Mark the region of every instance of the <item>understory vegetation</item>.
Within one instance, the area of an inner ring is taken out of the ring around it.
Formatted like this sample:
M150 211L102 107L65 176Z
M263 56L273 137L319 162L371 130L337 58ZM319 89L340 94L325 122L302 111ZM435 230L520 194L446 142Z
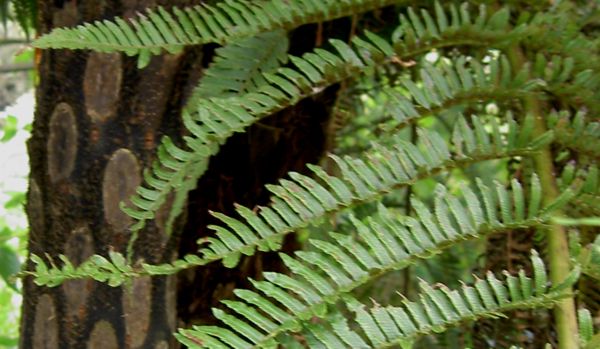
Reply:
M144 171L144 183L121 209L135 220L127 252L96 255L76 266L64 256L29 256L36 268L21 272L40 286L55 287L67 280L89 278L115 286L128 285L133 278L169 274L218 262L235 269L243 258L262 251L279 251L286 236L294 234L304 247L292 254L279 254L288 272L265 272L247 289L238 289L213 312L220 324L181 328L174 336L188 348L462 348L467 347L600 348L600 336L594 332L600 315L600 238L600 176L597 161L600 157L600 5L594 1L472 1L468 3L388 0L281 0L259 1L227 0L186 8L155 8L133 18L100 21L72 28L59 28L33 42L41 49L88 49L136 56L142 70L153 55L178 53L192 45L219 44L212 61L189 98L181 116L187 132L180 140L164 136L153 165ZM339 88L329 127L329 155L317 164L308 164L308 174L292 172L267 187L271 194L270 205L252 207L236 206L234 215L211 213L221 223L210 226L214 235L202 241L198 252L159 266L131 262L137 234L168 200L173 200L165 224L170 235L191 191L228 138L275 113L314 96L333 85ZM352 20L352 31L347 38L319 38L317 47L300 55L288 54L289 32L307 23L322 23L341 18Z

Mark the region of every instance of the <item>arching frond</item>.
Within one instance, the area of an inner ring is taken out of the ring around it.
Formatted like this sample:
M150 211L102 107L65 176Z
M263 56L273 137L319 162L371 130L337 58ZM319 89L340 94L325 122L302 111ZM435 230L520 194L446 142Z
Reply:
M572 163L564 167L558 182L561 190L573 186L577 183L581 183L578 196L568 208L569 215L577 217L594 216L600 216L600 172L595 164L587 168L577 167Z
M161 7L150 9L136 18L126 19L116 18L112 21L107 20L84 24L75 28L58 28L36 40L33 46L45 48L91 49L103 52L124 52L129 55L140 55L140 66L145 66L152 54L159 54L163 51L178 53L187 45L198 45L213 42L222 44L232 40L256 35L261 32L279 29L291 29L304 24L330 20L403 2L398 0L351 0L347 1L327 0L272 0L264 1L226 0L214 5L203 4L181 9L174 7L168 11Z
M555 141L563 147L567 148L583 155L586 155L596 159L600 159L600 147L595 140L600 139L600 122L586 120L586 114L583 112L579 112L572 116L567 112L554 112L548 116L548 127L554 130L556 135Z
M124 211L138 222L131 230L136 231L142 228L147 220L153 218L155 213L164 203L169 193L175 191L179 197L183 197L208 167L209 158L218 152L220 146L234 133L240 132L260 119L282 110L309 96L316 94L328 86L364 73L366 67L387 63L391 64L399 59L405 59L433 48L463 44L480 45L485 41L458 42L452 38L463 25L471 28L474 24L469 20L465 19L454 26L447 26L445 31L437 31L437 36L432 36L427 40L417 40L411 44L401 41L389 42L372 33L367 33L365 40L355 36L352 46L338 40L331 40L330 44L337 52L333 53L319 48L300 57L289 57L295 68L279 68L276 73L263 74L264 79L270 84L260 86L257 91L242 96L226 98L194 99L198 104L186 106L182 116L185 125L192 135L184 138L186 149L177 148L170 139L165 137L158 150L158 159L145 175L145 187L140 188L132 201L134 208L123 207ZM507 37L515 38L524 34L526 25L507 32L496 29L497 23L493 21L486 21L487 17L482 13L477 33L484 35L495 33L496 41L499 45Z
M395 189L413 184L420 179L457 167L463 167L470 163L511 156L525 156L552 140L552 132L532 141L528 135L532 131L531 122L522 127L514 122L509 124L509 137L503 139L497 126L490 136L481 126L481 122L474 116L472 129L465 120L456 124L461 136L454 137L453 144L450 148L437 133L420 130L420 141L417 145L401 141L393 148L377 146L362 158L332 157L339 166L340 177L330 176L319 166L309 166L320 182L306 176L292 172L289 179L268 187L274 197L270 206L260 207L257 211L241 206L235 208L242 220L215 213L214 214L223 224L209 227L216 231L216 237L207 238L208 246L202 249L202 257L191 255L172 263L155 266L146 264L143 271L106 266L105 257L98 260L90 259L77 268L62 271L58 268L48 269L40 258L33 261L40 266L39 275L52 275L45 279L36 279L38 283L59 283L66 279L84 278L98 268L97 278L106 277L105 271L114 271L120 275L115 278L123 281L130 277L145 274L173 274L180 270L220 260L227 266L232 267L236 265L242 254L251 255L257 248L262 251L279 249L284 236L334 213L356 204L375 200Z
M419 143L413 144L402 141L392 148L377 146L361 158L331 156L339 167L340 177L328 175L320 166L308 165L312 172L321 181L293 172L289 174L290 179L281 180L279 185L267 186L273 194L271 205L253 210L243 206L235 206L240 219L217 213L213 213L223 224L210 226L217 236L206 238L208 245L201 250L202 258L190 255L173 263L156 266L144 265L145 272L151 274L172 274L183 269L220 260L228 267L235 267L242 254L251 255L257 249L264 251L279 249L285 235L319 221L328 215L360 203L371 202L396 189L411 185L417 181L443 171L481 161L514 156L526 156L552 140L552 133L548 132L537 139L531 139L532 123L528 122L522 126L514 122L509 123L509 137L503 138L497 125L489 135L477 118L472 117L473 128L464 120L457 123L453 145L449 146L437 133L421 129ZM68 278L81 278L92 270L97 263L91 260L81 267L62 274L60 270L41 270L42 274L54 273L59 283ZM131 268L118 277L124 280L136 273ZM102 258L98 267L102 270L107 268ZM97 277L103 277L104 273L100 272ZM39 258L36 263L43 262ZM154 202L148 198L148 203Z
M332 156L341 174L339 178L328 175L324 170L316 166L310 166L311 171L321 180L322 185L308 177L295 173L290 174L291 180L281 180L280 185L267 187L273 194L272 204L267 207L261 207L256 211L240 206L236 209L243 221L216 214L225 226L211 226L217 233L217 238L207 238L209 245L201 251L206 260L223 259L226 265L234 267L241 254L254 254L254 249L267 250L278 249L284 235L304 227L313 222L317 222L328 214L359 203L372 201L397 188L413 184L418 180L441 171L479 161L527 153L533 151L551 140L551 132L529 143L524 143L532 129L531 121L522 127L513 122L510 126L511 133L518 136L503 141L497 126L492 137L487 133L478 119L473 117L473 129L462 119L457 123L453 147L454 155L441 137L433 132L421 130L418 145L400 141L393 149L378 146L362 158Z
M532 185L531 201L525 202L520 184L513 180L512 193L505 187L497 182L494 189L478 182L480 196L467 187L463 189L465 203L439 186L434 211L430 210L420 201L413 199L412 204L416 213L415 218L398 216L381 206L379 215L362 221L352 218L356 231L356 235L331 234L331 241L310 240L317 252L296 251L296 259L281 253L285 265L291 270L291 276L275 273L264 273L266 281L251 281L258 291L238 290L234 292L241 300L223 302L227 306L242 317L237 317L216 309L213 314L229 327L200 326L190 330L181 330L178 338L184 342L204 343L206 348L247 348L270 347L275 343L275 337L289 331L297 332L314 317L322 317L327 305L335 303L353 290L387 272L404 268L418 260L434 256L449 246L461 241L509 229L530 228L543 224L553 210L558 209L566 203L564 198L573 198L573 192L541 209L539 185ZM536 286L540 291L546 283L541 275L535 275L539 279ZM532 181L537 184L537 176Z
M289 39L283 30L261 33L253 37L236 40L223 47L216 50L216 56L213 62L204 72L203 76L186 104L186 114L190 107L199 104L202 99L213 97L224 98L256 92L259 87L267 83L264 77L264 73L270 73L288 61L287 52L289 44ZM175 190L176 194L173 199L165 225L166 236L171 236L174 222L183 210L189 191L195 188L198 178L205 172L208 161L203 160L204 154L200 154L200 158L195 161L189 158L193 165L199 164L199 168L192 168L191 173L185 173L180 186ZM137 236L138 225L135 229L129 244L128 255L131 255L131 251ZM146 192L145 199L154 200L156 192L152 193ZM173 189L168 186L163 188L163 195ZM186 161L183 157L178 161Z
M466 321L475 321L485 318L495 319L504 317L507 311L552 307L556 302L568 295L565 290L577 280L579 269L575 269L570 276L563 284L548 287L545 265L533 250L532 263L534 269L532 278L527 277L524 271L520 270L516 276L504 271L502 278L488 271L485 278L479 279L471 286L464 285L460 289L452 290L444 285L437 284L433 286L421 282L418 302L405 300L402 306L375 306L370 309L360 304L353 304L354 322L360 330L360 335L352 329L347 320L343 318L332 324L307 324L310 335L307 339L309 348L319 348L323 345L328 348L387 348L412 343L420 336L442 332L450 327L456 326Z
M566 101L576 109L587 109L596 113L600 112L600 102L598 102L600 94L600 73L596 70L588 67L587 58L584 66L581 61L578 68L575 58L569 55L563 56L555 55L550 58L548 58L540 52L532 63L534 76L545 81L551 81L554 85L549 92L554 95L558 96Z
M260 86L267 84L263 74L272 72L288 61L287 53L289 45L289 40L286 33L280 29L276 31L261 33L253 37L245 38L233 41L227 45L216 50L215 58L203 75L197 87L187 103L188 106L195 106L203 99L214 97L222 98L256 92Z
M33 0L11 0L12 5L14 10L14 16L16 20L19 24L22 29L25 33L28 39L31 37L32 31L36 27L37 17L37 1Z
M505 55L498 58L491 60L486 67L476 60L468 60L464 57L460 57L450 64L441 63L437 68L427 62L419 72L421 86L407 78L402 78L397 86L389 87L385 91L390 98L389 108L391 116L396 121L385 128L400 128L415 121L424 116L435 115L456 105L465 104L479 104L483 101L488 100L502 101L508 99L515 99L539 93L553 82L529 78L528 66L515 73Z

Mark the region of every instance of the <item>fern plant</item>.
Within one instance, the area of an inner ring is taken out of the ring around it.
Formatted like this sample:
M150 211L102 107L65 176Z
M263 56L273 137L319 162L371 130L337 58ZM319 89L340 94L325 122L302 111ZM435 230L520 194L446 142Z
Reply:
M556 332L561 349L596 344L589 312L580 310L581 339L577 335L577 314L572 293L581 272L597 279L597 247L580 247L577 255L568 255L569 226L588 225L599 210L600 180L597 168L599 127L594 114L598 109L599 70L587 60L597 56L597 42L572 15L574 2L546 6L534 15L513 13L508 6L471 8L468 4L435 3L421 8L407 7L404 1L370 0L321 1L309 0L276 0L257 2L227 0L183 9L150 9L136 18L99 21L74 28L58 28L33 43L40 48L90 49L139 56L139 67L145 67L151 55L182 52L183 47L214 42L223 44L180 115L188 133L179 143L165 136L152 166L144 171L144 183L122 210L135 220L127 256L111 251L107 257L96 255L76 267L62 254L59 264L32 254L35 269L23 272L34 277L37 285L53 287L69 279L92 278L117 287L137 277L174 274L182 270L219 262L233 269L244 255L280 250L285 235L301 231L313 232L304 250L280 255L289 273L263 272L263 280L250 280L254 289L236 289L237 300L226 300L212 312L222 325L180 329L175 337L190 348L358 347L362 348L411 347L420 336L443 332L464 322L499 317L508 310L530 308L554 308ZM378 134L346 154L332 154L320 164L308 165L310 176L293 172L268 187L271 203L258 207L236 206L234 216L212 212L220 223L209 226L215 233L202 241L200 252L162 265L131 264L132 246L140 230L175 193L166 228L170 235L190 193L226 140L262 119L341 82L345 87L339 98L353 103L372 92L386 96L385 116L367 118L366 126L347 119L341 128L355 131L366 127ZM422 282L416 300L403 299L400 304L368 305L356 298L357 288L376 284L384 275L416 265L466 241L481 241L490 236L535 229L542 237L543 258L534 250L531 261L533 275L503 273L502 281L492 271L457 290ZM387 7L398 11L399 24L378 33L366 29L347 42L332 38L325 46L298 56L287 54L287 31L306 23L321 22ZM465 175L479 163L513 163L508 181ZM440 182L425 195L414 190L427 179ZM553 26L552 19L566 12L572 26ZM365 93L353 88L370 79L379 85ZM385 204L400 194L407 199L402 207ZM319 234L317 228L333 221L332 233ZM542 260L548 260L549 276Z

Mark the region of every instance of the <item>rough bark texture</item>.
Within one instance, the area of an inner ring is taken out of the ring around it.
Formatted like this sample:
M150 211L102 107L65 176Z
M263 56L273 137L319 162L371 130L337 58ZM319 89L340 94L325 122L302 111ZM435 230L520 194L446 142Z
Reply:
M62 252L77 264L94 253L105 255L111 249L124 253L129 237L127 228L131 221L118 208L118 202L127 199L141 180L141 170L151 162L161 135L168 134L177 138L183 131L178 115L186 96L197 81L213 49L206 47L191 49L180 55L155 57L147 68L138 70L134 59L120 55L58 50L42 52L39 67L40 80L37 90L37 108L29 148L31 172L27 209L31 227L29 246L31 254L56 256ZM141 278L133 282L132 292L87 280L71 281L55 288L37 287L29 277L24 280L24 297L20 348L178 348L172 336L176 328L194 323L212 321L209 309L224 297L230 297L232 288L247 284L247 277L257 277L264 268L278 270L282 266L275 254L267 254L244 259L238 270L227 270L217 264L166 278ZM336 93L334 88L263 121L227 143L191 196L187 223L182 221L182 232L170 238L165 235L161 223L150 223L141 233L135 247L135 260L151 263L166 262L184 253L197 251L196 239L211 233L205 226L212 222L207 209L230 213L234 202L250 206L267 203L268 196L262 186L273 182L290 170L303 171L305 162L317 162L324 151L329 110ZM79 1L39 0L40 32L44 33L57 26L70 26L97 19L123 15L129 16L147 7L158 5L184 5L195 2L190 0L166 1L149 0ZM299 53L311 47L315 41L317 31L315 25L297 31L291 47ZM286 244L286 251L296 247L292 237Z
M32 173L27 207L31 225L30 252L40 255L64 253L77 264L95 253L106 255L109 249L124 252L129 237L128 226L132 221L118 209L118 203L128 197L141 182L141 171L154 157L155 148L163 134L177 135L181 133L177 116L185 94L198 78L191 71L202 60L197 49L186 54L156 57L146 69L137 70L135 59L116 54L59 50L42 52L39 65L40 81L37 91L37 107L32 138L29 143ZM29 278L25 282L21 348L166 348L175 346L172 334L176 330L175 284L171 278L143 278L133 282L132 293L92 281L72 281L55 288L39 288ZM158 5L158 1L149 0L97 1L46 1L39 2L40 32L44 33L57 26L70 26L87 21L119 15L132 15L146 7ZM150 224L141 234L140 243L136 245L136 259L158 264L175 256L167 238L156 224ZM164 5L187 5L191 1L164 1Z

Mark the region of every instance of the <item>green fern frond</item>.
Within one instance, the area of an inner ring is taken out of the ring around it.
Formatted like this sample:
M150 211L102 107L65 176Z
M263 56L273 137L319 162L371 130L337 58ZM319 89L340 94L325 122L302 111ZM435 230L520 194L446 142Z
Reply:
M328 348L386 348L413 343L419 337L430 334L439 333L467 321L475 321L487 318L502 318L507 311L551 307L558 301L567 296L564 290L576 281L578 273L576 268L567 282L557 287L547 287L545 266L534 250L532 257L534 269L533 279L526 277L522 269L516 277L503 271L503 280L489 271L484 279L478 279L473 286L464 285L459 290L452 290L444 285L437 284L433 286L421 282L418 302L405 300L402 306L375 306L370 309L360 304L352 304L356 326L361 331L352 331L348 321L343 318L330 325L322 324L307 324L308 331L311 335L307 340L310 348L318 348L324 345Z
M398 187L411 184L419 179L419 171L423 177L462 164L509 155L526 154L534 150L527 145L520 149L514 148L506 153L481 153L478 148L473 149L476 155L460 154L454 159L431 158L439 155L441 142L427 149L432 155L427 155L416 146L408 143L394 151L381 147L366 157L368 162L348 157L338 160L343 178L329 176L318 166L311 166L314 173L323 180L324 186L309 177L294 173L289 174L293 181L282 181L282 185L269 187L276 195L271 206L260 208L258 213L240 205L235 208L245 222L220 214L213 214L225 224L210 226L216 233L216 237L208 238L209 246L202 250L203 256L189 255L172 263L157 265L144 264L141 269L122 263L118 253L111 253L112 263L103 257L94 256L75 269L68 262L62 269L54 266L50 269L40 257L31 258L37 268L26 275L34 276L36 284L55 286L68 279L77 279L89 277L100 279L112 278L113 284L144 275L160 275L173 274L181 270L210 263L222 259L224 264L229 267L236 265L242 253L250 256L256 248L264 251L278 249L285 234L317 221L330 212L335 212L362 201L372 200ZM418 201L412 201L418 216L436 242L445 246L441 231L455 238L459 230L478 229L502 229L498 222L504 222L514 229L521 226L524 219L528 225L540 223L539 217L566 204L573 196L573 192L567 189L562 196L544 210L540 212L540 185L532 185L529 206L525 207L521 191L516 190L512 201L508 192L499 184L494 192L479 182L483 202L469 189L463 189L468 203L468 210L461 210L458 199L436 200L436 218L442 226L435 229L434 219ZM432 243L425 240L416 220L408 219L417 242L413 244L411 239L404 241L409 252L418 254L426 251L418 246L431 247ZM423 132L421 148L431 144L430 139L437 137ZM455 219L459 224L458 231L451 222ZM354 219L360 232L364 226ZM502 213L501 217L495 212L499 209ZM511 214L513 202L515 215ZM515 181L513 188L520 187Z
M259 87L268 83L262 73L267 72L272 72L288 61L287 53L289 45L289 40L286 33L280 29L276 31L261 33L253 37L236 40L223 47L216 50L215 58L203 75L202 79L187 103L187 105L197 105L201 99L216 97L230 97L236 95L241 95L257 91Z
M225 301L228 307L248 320L250 324L243 321L244 327L229 321L233 316L216 309L214 315L228 325L229 329L197 327L193 330L181 330L179 338L183 341L192 337L210 347L217 347L235 342L248 343L241 347L271 347L276 336L289 331L297 332L315 316L322 317L327 305L337 302L347 293L387 272L404 268L420 259L432 257L448 247L458 242L509 229L530 228L543 224L551 209L559 209L554 203L539 211L540 202L524 203L521 195L515 190L511 196L505 187L498 185L495 189L478 182L481 198L468 188L464 188L466 205L440 187L434 211L427 210L424 204L413 198L412 205L416 211L416 218L396 216L381 206L379 216L370 218L363 222L352 218L357 232L356 236L331 233L332 241L310 240L317 252L296 252L296 259L281 254L285 264L293 272L291 276L275 273L264 273L266 281L253 281L253 285L260 291L236 290L236 294L242 301ZM536 286L539 291L546 285L545 278L536 272ZM525 213L520 207L529 207L535 210ZM531 198L541 199L539 193L532 193ZM253 328L257 332L249 334L245 328ZM539 186L532 186L532 190L539 190ZM495 212L499 209L503 212L500 216ZM276 306L269 298L281 304ZM270 323L267 328L261 326L265 323Z
M234 267L242 254L252 254L257 246L260 251L278 249L284 235L304 227L313 222L317 222L328 214L359 203L372 201L397 188L413 184L418 180L432 175L441 171L488 159L514 156L520 154L524 156L552 140L552 133L547 133L530 143L526 141L533 127L520 127L515 123L510 124L510 132L519 136L503 141L497 126L495 130L496 137L492 137L482 128L476 126L482 124L473 116L474 130L462 119L457 124L453 145L454 156L441 136L433 132L421 130L419 143L415 145L400 140L393 149L375 145L374 151L368 153L362 158L332 156L338 167L341 174L339 178L328 175L321 167L309 166L312 172L322 180L322 185L308 177L295 173L290 174L291 180L282 180L278 186L267 186L273 195L272 205L266 207L262 207L256 212L248 208L238 206L236 210L244 222L218 214L216 215L226 226L210 226L217 231L217 238L207 238L208 246L201 250L205 260L214 260L223 259L226 266Z
M193 188L193 184L204 172L208 167L209 158L218 152L219 146L235 132L240 132L257 121L295 104L302 99L318 93L326 87L363 73L366 66L374 66L385 63L391 64L398 59L407 59L414 55L431 50L433 47L458 44L451 39L457 34L454 26L446 31L438 31L438 36L426 41L419 40L409 44L400 41L389 43L372 33L366 34L366 40L355 37L351 46L339 40L331 40L330 44L338 52L334 53L321 49L317 49L300 57L289 57L296 68L279 68L276 73L262 75L269 84L260 86L257 91L239 97L196 99L197 105L190 105L185 108L182 117L185 125L192 135L184 138L187 150L176 147L169 138L164 138L158 150L159 158L145 175L145 188L140 188L132 201L134 208L123 207L123 210L138 222L130 229L136 231L142 228L147 220L153 218L155 213L162 205L170 192L175 191L179 197L184 197L186 188ZM525 31L516 29L512 32L496 31L498 42L502 42L503 38ZM478 33L484 34L493 32L483 27ZM484 42L472 41L473 46ZM472 22L464 22L470 27ZM167 163L161 164L162 158Z
M228 267L235 267L242 254L251 255L257 248L262 251L278 250L285 235L319 221L328 215L354 205L375 200L396 189L411 185L419 180L447 170L486 160L517 156L527 156L552 140L552 133L548 132L537 139L526 142L532 130L531 121L523 127L514 122L509 123L509 133L515 137L503 138L497 125L490 136L483 128L477 117L472 117L473 128L464 120L457 123L455 135L451 148L437 133L420 130L420 142L416 144L400 141L392 149L375 145L372 151L359 158L331 156L338 165L341 175L337 177L328 175L320 166L308 165L321 183L309 177L293 172L289 174L290 180L281 180L279 185L268 186L274 197L270 206L260 207L257 211L238 205L236 210L241 220L217 213L213 213L224 225L211 225L217 236L206 238L207 246L201 250L203 257L191 255L173 263L154 266L144 264L145 272L152 274L172 274L180 270L220 260ZM145 192L148 205L153 204L156 198Z
M37 1L33 0L10 0L14 10L15 18L26 35L27 39L29 39L33 30L36 28L37 14Z
M214 5L203 4L183 9L174 8L168 12L162 6L155 10L150 9L136 18L126 20L118 18L112 21L105 20L86 24L73 28L58 28L36 40L33 46L45 48L91 49L103 52L124 52L129 55L140 55L139 65L144 67L152 54L159 54L163 51L178 53L187 45L198 45L214 42L223 44L232 40L256 35L261 32L279 29L291 29L304 24L330 20L402 2L398 0L350 0L346 1L328 0L273 0L265 1L227 0Z
M442 63L438 68L428 63L424 63L424 67L418 71L422 85L420 86L408 78L402 78L397 86L387 88L385 91L390 98L391 115L396 122L386 125L386 128L399 128L412 123L425 116L434 115L460 104L479 103L483 100L499 100L518 98L528 95L539 93L551 83L537 79L529 79L527 66L514 75L510 64L505 56L501 56L497 59L494 59L485 67L476 60L467 61L466 57L460 57L450 64Z
M566 51L563 56L555 55L549 58L542 54L538 53L532 63L533 76L546 81L550 81L554 84L551 93L562 98L567 99L572 106L577 109L581 109L585 108L595 113L600 112L600 102L598 102L600 83L600 74L596 69L589 68L588 59L578 64L573 56L569 55L570 51Z
M545 92L564 97L567 102L569 97L588 90L594 79L585 72L575 74L569 60L557 59L554 63L544 67L543 72L534 72L530 66L526 65L519 70L515 72L508 60L505 56L501 56L484 65L475 60L468 60L464 57L457 58L451 65L443 62L437 67L425 62L423 68L418 71L422 85L420 86L410 79L406 78L401 78L398 86L390 87L385 90L391 101L389 106L394 122L386 125L385 129L396 129L407 125L425 116L434 115L453 106L473 102L479 103L483 100L491 100L500 101L510 99L520 99L530 95L540 95ZM566 80L578 80L581 73L590 79L583 79L581 85L564 84ZM594 122L587 131L591 137L596 136L596 126ZM549 128L553 129L556 123L557 116L552 116ZM565 91L565 86L569 86L572 91ZM536 65L535 69L542 69ZM579 96L572 98L579 100Z
M261 33L254 37L240 39L232 42L225 46L216 50L216 57L208 68L186 104L185 114L190 107L199 104L202 99L213 97L225 98L233 96L255 92L258 88L266 83L263 74L271 72L287 61L287 52L289 44L289 40L285 32L279 30L277 31ZM209 161L204 158L205 154L201 154L200 159L191 162L191 172L185 172L183 177L176 177L175 183L179 186L176 190L165 226L167 236L171 235L174 222L183 210L187 197L187 193L196 187L197 180L206 170ZM147 194L142 198L156 201L158 192L141 188L139 189ZM141 224L134 228L128 249L128 255L131 255L131 251ZM193 128L192 122L186 117L186 124ZM171 187L167 186L162 189L164 193L170 191ZM162 144L168 144L171 140L165 139ZM181 162L191 158L180 158ZM135 202L140 202L138 196ZM161 171L158 167L157 173Z
M34 275L36 284L51 287L57 286L69 279L76 279L91 278L100 282L104 282L113 287L119 286L132 278L141 275L134 271L133 267L127 263L125 258L122 254L111 251L109 253L109 259L99 255L94 255L76 267L69 261L67 257L61 254L59 258L62 263L62 267L57 267L51 259L50 262L50 268L42 258L36 255L31 255L30 259L35 265L35 272L27 274Z
M556 136L555 141L563 147L591 157L596 159L600 158L600 148L595 141L600 138L600 122L586 120L586 114L583 112L579 112L572 116L567 112L552 112L548 118L548 128L553 129Z
M572 163L565 166L559 178L558 184L561 191L568 187L572 187L579 183L579 191L578 196L568 208L569 215L575 217L600 216L600 172L595 164L587 168L577 167Z

